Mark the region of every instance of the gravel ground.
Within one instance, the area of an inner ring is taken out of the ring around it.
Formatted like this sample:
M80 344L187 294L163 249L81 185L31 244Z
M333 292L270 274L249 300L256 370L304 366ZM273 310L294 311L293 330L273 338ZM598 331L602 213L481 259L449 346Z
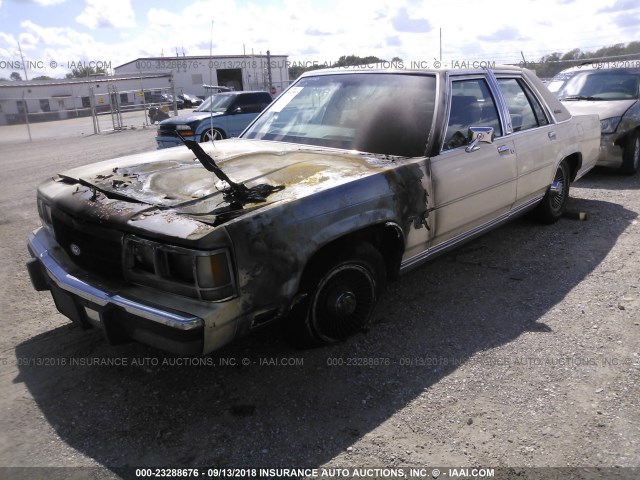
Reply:
M439 467L640 467L640 255L639 248L640 176L626 177L596 170L572 187L571 210L588 212L588 221L564 219L552 226L540 226L523 217L408 274L389 286L368 332L336 346L308 351L296 351L283 342L277 330L265 330L196 362L136 344L108 346L97 332L81 332L57 312L48 293L33 292L25 268L27 234L38 226L34 189L42 180L64 169L124 154L154 149L153 130L135 130L106 135L2 144L0 188L0 297L3 327L0 353L0 478L54 478L50 471L1 467L98 467L94 470L58 471L67 479L75 471L82 478L119 478L125 466L270 468ZM593 478L637 478L638 470L612 468ZM548 478L571 478L565 470L547 470Z

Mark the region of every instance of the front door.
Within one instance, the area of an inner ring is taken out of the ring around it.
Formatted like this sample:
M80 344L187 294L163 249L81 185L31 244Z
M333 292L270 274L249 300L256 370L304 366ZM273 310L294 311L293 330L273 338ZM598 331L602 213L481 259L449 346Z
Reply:
M434 200L435 230L432 247L437 247L461 240L496 221L502 216L508 213L516 198L517 165L513 141L504 137L495 102L484 75L450 78L449 90L451 94L448 109L448 119L440 154L432 158L431 163ZM470 127L493 127L494 138L493 143L479 143L476 148L470 148Z

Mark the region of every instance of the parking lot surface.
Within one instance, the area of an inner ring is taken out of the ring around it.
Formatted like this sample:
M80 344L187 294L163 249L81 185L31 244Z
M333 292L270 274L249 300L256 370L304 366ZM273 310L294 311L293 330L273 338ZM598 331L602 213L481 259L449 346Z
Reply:
M587 212L587 221L565 218L553 226L540 226L525 216L405 275L388 287L368 331L333 347L301 351L286 345L276 328L261 332L202 359L184 359L137 344L108 346L97 331L83 332L58 313L48 293L33 291L26 270L26 238L39 224L34 197L38 183L64 169L122 155L155 149L154 129L137 129L103 135L75 135L64 139L49 134L31 142L3 140L0 150L0 300L3 334L0 340L0 467L68 466L97 467L94 478L117 478L122 466L250 468L457 466L508 467L640 467L640 176L627 177L597 170L572 186L570 210ZM614 472L634 479L637 471L622 468ZM4 476L18 475L19 469L2 469Z

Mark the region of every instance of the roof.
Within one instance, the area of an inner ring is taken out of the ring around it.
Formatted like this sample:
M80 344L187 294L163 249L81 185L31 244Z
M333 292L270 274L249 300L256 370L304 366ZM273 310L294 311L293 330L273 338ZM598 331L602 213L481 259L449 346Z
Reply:
M109 76L95 76L78 78L64 79L38 80L0 81L0 87L11 87L18 88L44 86L70 85L91 83L92 84L110 82L121 80L138 80L154 78L165 78L170 77L169 73L130 73L126 74L120 74Z
M160 62L183 61L209 60L224 59L234 59L243 58L247 59L258 58L267 58L267 54L250 54L252 55L243 54L241 55L217 55L209 56L211 55L189 56L176 56L168 57L170 56L150 57L141 57L113 68L116 69L141 61L155 61ZM272 58L276 57L285 58L289 55L280 55L270 54L269 57Z
M615 66L601 66L607 64L599 64L595 63L591 64L586 64L562 70L555 75L558 76L571 73L586 72L594 72L598 71L607 72L615 72L640 73L640 59L638 66L626 67L622 66L618 66L613 63L609 64Z
M256 93L262 93L260 94L267 93L268 95L268 92L261 90L241 90L237 91L233 90L235 91L230 91L220 92L213 95L233 95L246 94L251 93L249 94Z
M300 75L300 77L307 76L312 76L322 74L351 73L380 73L413 74L417 73L438 75L446 73L481 73L487 70L495 72L502 72L506 71L513 72L520 72L528 70L514 65L505 65L499 64L495 65L490 68L450 68L428 69L383 68L380 67L379 64L368 64L364 65L350 66L341 67L321 68L307 71Z

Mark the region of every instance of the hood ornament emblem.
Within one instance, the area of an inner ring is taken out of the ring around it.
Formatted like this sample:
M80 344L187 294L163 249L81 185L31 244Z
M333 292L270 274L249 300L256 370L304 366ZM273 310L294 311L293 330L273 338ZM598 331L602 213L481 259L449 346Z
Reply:
M76 256L78 256L82 253L80 248L77 244L73 243L70 246L71 253Z

